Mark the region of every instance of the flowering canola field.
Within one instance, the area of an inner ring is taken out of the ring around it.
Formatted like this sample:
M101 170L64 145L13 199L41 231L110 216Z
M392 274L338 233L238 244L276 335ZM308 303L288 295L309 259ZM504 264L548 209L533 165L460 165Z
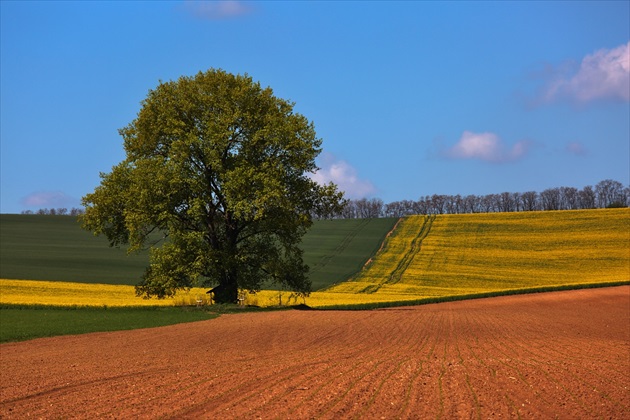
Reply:
M367 266L348 281L342 282L304 298L287 292L263 291L254 294L244 293L244 304L265 306L305 304L314 307L408 301L533 288L630 281L630 209L599 209L574 211L503 213L425 216L411 216L402 220ZM174 298L160 300L136 298L134 286L61 282L0 279L0 304L37 304L61 306L139 306L208 304L205 287L178 293Z
M598 283L630 281L630 209L599 209L594 210L418 216L407 217L388 239L380 253L374 257L372 263L349 281L331 287L326 291L362 294L410 296L421 298L475 294L497 291Z
M12 304L66 306L106 306L110 307L131 306L168 306L188 304L194 304L197 294L205 300L205 289L195 289L178 294L175 298L158 300L154 299L143 299L135 296L135 286L50 281L18 280L0 279L0 304Z
M194 288L188 291L179 292L175 297L163 299L143 299L136 296L134 286L68 282L0 279L0 304L40 305L61 306L123 307L138 306L188 306L197 305L198 301L204 306L210 303L206 294L207 288ZM299 297L289 292L283 292L263 290L255 294L244 293L244 304L265 307L281 305L293 305L306 304L313 307L337 305L364 304L387 301L397 301L415 298L384 294L372 295L357 295L353 293L338 293L316 292L305 298Z

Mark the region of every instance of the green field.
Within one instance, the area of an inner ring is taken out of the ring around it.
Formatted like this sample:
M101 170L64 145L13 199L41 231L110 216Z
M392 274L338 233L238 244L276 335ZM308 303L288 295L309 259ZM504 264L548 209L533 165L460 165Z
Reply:
M84 333L124 330L155 327L210 319L215 318L218 314L189 308L169 307L163 307L135 308L131 307L115 308L89 307L74 308L42 307L0 307L2 321L0 327L0 342L21 341L35 338Z
M110 248L105 238L95 236L81 228L75 217L66 216L14 215L1 214L0 219L0 278L15 279L50 280L111 284L137 284L148 261L148 253L129 255L122 249Z
M148 262L148 252L128 255L124 249L111 248L104 237L96 237L81 228L75 217L65 216L12 215L2 214L0 218L0 278L11 279L48 280L93 283L134 285L138 283ZM384 219L317 220L303 240L304 260L311 268L310 278L315 291L332 284L343 281L360 269L363 265L377 250L387 233L391 230L397 219Z
M302 243L305 263L310 266L310 277L315 291L346 280L361 269L368 259L376 253L388 233L394 226L397 220L396 218L384 218L382 219L362 219L328 220L316 221L313 227L305 236Z

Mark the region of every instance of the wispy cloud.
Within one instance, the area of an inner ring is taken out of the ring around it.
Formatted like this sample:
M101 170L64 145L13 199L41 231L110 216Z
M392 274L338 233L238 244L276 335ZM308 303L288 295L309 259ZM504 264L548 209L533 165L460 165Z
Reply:
M574 142L570 142L566 145L565 150L568 153L572 155L580 156L584 156L588 154L587 150L586 149L582 143L575 141Z
M602 49L584 57L579 66L568 66L564 65L560 68L551 71L555 76L547 82L537 102L548 103L563 100L568 100L579 104L583 104L599 100L613 100L630 101L630 42L612 49Z
M33 193L21 199L21 205L28 208L47 208L70 207L78 205L78 200L60 191L42 191Z
M495 134L490 132L476 133L469 131L464 131L459 141L453 146L445 150L443 154L446 157L452 159L475 159L488 162L497 163L503 163L518 160L526 155L531 144L529 141L523 140L516 143L511 147L507 147L501 139Z
M246 2L235 0L218 0L214 1L198 0L185 0L183 6L186 11L197 18L211 20L220 20L234 18L246 15L253 11L253 7Z
M333 155L329 153L323 153L320 164L321 168L314 174L311 175L311 179L322 185L331 182L335 183L341 191L344 191L347 198L354 199L364 198L373 194L376 190L372 183L366 180L363 180L358 177L356 169L347 162L343 160L339 160Z

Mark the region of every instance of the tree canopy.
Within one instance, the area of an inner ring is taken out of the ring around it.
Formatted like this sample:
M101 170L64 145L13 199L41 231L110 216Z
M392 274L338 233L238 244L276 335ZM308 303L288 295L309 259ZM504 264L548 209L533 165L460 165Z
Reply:
M303 235L312 223L312 217L339 212L345 200L334 184L319 185L308 176L317 170L315 159L321 150L321 140L316 137L313 123L293 110L294 104L274 96L271 88L262 88L247 75L233 75L221 70L212 69L190 77L181 77L176 81L162 82L146 97L136 118L119 132L123 138L126 159L101 176L101 184L83 198L85 213L82 217L82 227L107 237L111 246L129 245L129 252L150 247L150 263L136 290L139 295L161 298L174 295L181 288L220 285L214 298L219 302L235 302L239 289L259 290L266 281L277 282L287 289L306 295L310 292L310 283L299 245Z

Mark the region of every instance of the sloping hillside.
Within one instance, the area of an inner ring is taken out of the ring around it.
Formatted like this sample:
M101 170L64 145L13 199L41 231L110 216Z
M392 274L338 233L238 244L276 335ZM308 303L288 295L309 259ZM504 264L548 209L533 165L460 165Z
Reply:
M66 216L14 215L1 214L0 219L0 278L13 279L48 280L77 282L132 285L138 283L148 262L148 253L144 252L127 256L125 250L109 247L107 241L102 237L96 237L81 228L75 217Z
M480 293L501 290L588 283L599 283L630 280L630 209L601 209L572 211L419 216L408 217L402 222L370 265L351 280L328 289L329 292L414 295L420 298L425 297Z
M109 247L104 237L96 237L81 228L74 217L64 216L4 215L0 216L0 278L14 279L46 280L93 283L134 285L138 283L148 262L148 251L128 256L124 250ZM363 265L378 249L386 235L398 219L385 219L362 219L317 221L303 239L304 260L311 268L310 277L315 290L343 281L361 269Z
M383 219L366 219L326 220L316 221L311 229L304 237L302 243L305 263L309 265L313 290L318 290L332 284L344 281L359 271L363 266L377 251L388 233L394 226L398 218L385 218Z

